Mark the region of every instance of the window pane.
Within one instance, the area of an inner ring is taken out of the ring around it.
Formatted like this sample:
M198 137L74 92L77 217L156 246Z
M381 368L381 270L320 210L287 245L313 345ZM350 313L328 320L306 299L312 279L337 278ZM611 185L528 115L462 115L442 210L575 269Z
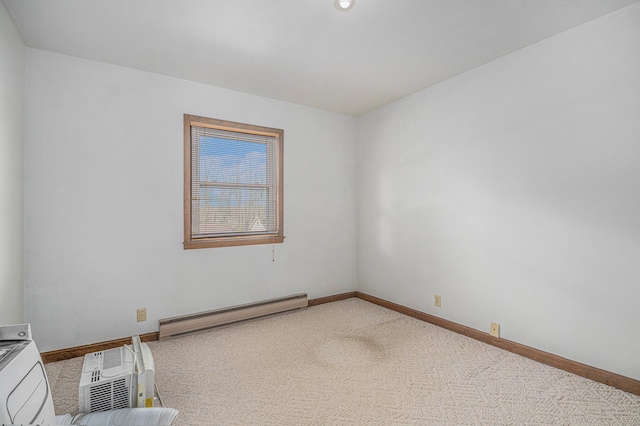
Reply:
M261 143L204 136L200 138L199 155L200 160L199 165L201 182L249 183L266 183L266 156L267 148L266 143Z
M199 211L199 229L194 229L194 234L235 233L254 233L266 231L267 213L268 189L233 187L208 187L201 189L201 194L197 211Z
M283 242L282 217L282 152L283 134L282 130L185 115L185 174L185 248L218 247L229 245L263 244Z

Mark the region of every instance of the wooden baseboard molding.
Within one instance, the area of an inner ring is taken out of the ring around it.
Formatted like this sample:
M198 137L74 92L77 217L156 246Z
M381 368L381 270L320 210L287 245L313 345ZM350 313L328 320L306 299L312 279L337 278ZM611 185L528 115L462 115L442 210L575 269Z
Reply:
M108 341L74 347L46 352L40 353L44 363L56 362L86 355L86 354L118 347L131 343L131 337L127 337ZM353 291L320 298L312 299L308 299L308 306L314 306L350 298L357 297L357 292ZM152 332L140 336L142 342L154 341L159 340L159 332Z
M333 302L347 299L357 297L357 291L349 292L334 295L315 299L308 300L308 306L310 307Z
M492 336L487 333L429 314L388 301L362 292L355 291L309 300L307 306L315 306L356 297L361 299L406 315L435 325L539 362L619 389L640 396L640 380L634 379L574 361L515 342ZM44 364L78 357L90 353L113 348L131 343L131 337L119 339L41 353ZM159 340L159 332L152 332L140 336L143 342Z
M487 333L429 314L372 296L358 291L356 297L361 299L412 317L458 333L547 365L596 381L636 395L640 395L640 380L634 379L574 361L515 342L492 336Z
M102 342L46 352L40 353L44 363L56 362L86 355L86 354L118 347L131 343L131 337L128 337ZM356 297L358 292L354 291L308 300L308 306L314 306L346 299ZM143 342L159 340L159 332L152 332L140 336Z
M86 355L86 354L118 347L131 343L131 337L127 337L108 341L74 347L46 352L40 353L44 363L56 362ZM308 306L314 306L350 298L357 297L357 292L353 291L329 296L325 297L308 300ZM159 331L140 335L141 341L146 342L159 340Z
M113 340L63 349L46 352L41 353L41 357L44 363L60 361L82 356L86 354L114 348L122 346L126 344L131 344L131 337L127 337ZM146 342L159 340L159 333L156 332L139 335L142 342Z

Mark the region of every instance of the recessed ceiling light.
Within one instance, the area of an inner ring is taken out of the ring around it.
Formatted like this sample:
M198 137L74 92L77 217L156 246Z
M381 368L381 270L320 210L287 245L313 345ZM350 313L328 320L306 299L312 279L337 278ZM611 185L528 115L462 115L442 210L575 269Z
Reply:
M347 11L354 7L355 1L355 0L334 0L334 6L337 10L342 11Z

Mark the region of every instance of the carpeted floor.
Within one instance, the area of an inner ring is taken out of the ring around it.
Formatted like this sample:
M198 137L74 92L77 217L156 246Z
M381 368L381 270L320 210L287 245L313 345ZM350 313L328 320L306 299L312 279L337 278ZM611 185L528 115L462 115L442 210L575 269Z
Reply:
M241 425L258 424L281 425L526 425L640 425L640 397L550 367L355 298L166 341L149 343L156 366L156 380L164 405L179 409L179 425ZM57 414L77 413L79 380L83 357L46 365Z

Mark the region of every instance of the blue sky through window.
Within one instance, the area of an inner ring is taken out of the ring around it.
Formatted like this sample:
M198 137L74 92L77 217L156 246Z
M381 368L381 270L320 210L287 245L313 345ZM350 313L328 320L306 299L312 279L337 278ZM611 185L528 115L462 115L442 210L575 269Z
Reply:
M201 137L200 142L200 180L209 181L239 183L266 183L266 144L239 140L211 137Z
M215 183L254 184L266 184L266 144L262 143L216 137L201 137L199 145L200 153L200 178L202 182ZM238 207L245 207L258 208L266 212L267 196L267 188L251 188L216 186L200 187L201 208Z

